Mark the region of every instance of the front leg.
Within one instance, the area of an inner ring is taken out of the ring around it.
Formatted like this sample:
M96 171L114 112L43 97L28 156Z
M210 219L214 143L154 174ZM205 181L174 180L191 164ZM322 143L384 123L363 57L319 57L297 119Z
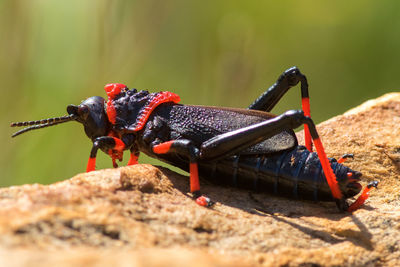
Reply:
M194 145L192 141L185 139L181 139L179 140L174 140L165 142L160 144L154 145L152 147L153 152L157 154L161 154L176 153L185 156L189 159L190 165L189 167L190 171L190 190L196 200L196 203L202 206L211 206L213 203L209 198L201 195L200 191L200 187L197 161L199 157L199 149Z
M90 155L87 166L87 172L93 171L95 170L96 158L98 149L100 149L104 151L111 151L110 155L112 158L114 167L117 167L115 160L114 153L122 153L129 145L125 143L125 142L118 138L109 136L102 136L100 137L99 137L94 140Z

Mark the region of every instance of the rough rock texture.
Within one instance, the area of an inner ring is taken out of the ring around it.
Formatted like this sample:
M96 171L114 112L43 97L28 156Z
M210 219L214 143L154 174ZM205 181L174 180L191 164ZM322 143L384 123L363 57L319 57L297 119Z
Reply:
M379 189L372 192L365 206L352 214L339 213L334 203L319 203L291 200L264 194L257 194L232 188L224 188L205 183L201 189L218 204L210 209L197 206L188 195L188 179L167 169L144 165L103 170L80 174L68 180L47 186L35 184L0 189L0 265L47 266L95 265L100 266L124 265L137 266L305 266L373 265L400 266L400 93L393 93L372 101L319 125L318 129L328 155L338 157L345 153L354 153L356 158L345 163L351 167L364 173L364 185L370 180L380 180Z

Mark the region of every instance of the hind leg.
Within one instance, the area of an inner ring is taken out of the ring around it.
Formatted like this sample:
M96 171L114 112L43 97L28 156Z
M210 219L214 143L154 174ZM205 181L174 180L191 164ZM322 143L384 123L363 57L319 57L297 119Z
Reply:
M268 112L271 111L287 91L291 88L295 86L300 82L301 86L302 108L305 116L310 117L310 104L309 99L308 84L306 76L301 73L297 67L292 67L284 72L273 85L251 104L248 108L249 109L259 110ZM310 132L307 124L304 125L305 137L305 145L309 151L312 151L312 145Z

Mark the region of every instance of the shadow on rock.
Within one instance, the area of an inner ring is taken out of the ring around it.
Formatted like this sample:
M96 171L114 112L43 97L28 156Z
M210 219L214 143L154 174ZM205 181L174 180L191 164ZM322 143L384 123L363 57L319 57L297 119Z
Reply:
M265 193L256 193L231 187L225 187L214 185L207 181L201 180L202 192L217 203L241 210L253 215L266 217L270 217L279 222L284 223L300 231L309 236L330 244L335 244L347 241L368 250L373 250L372 235L367 228L356 216L349 213L343 213L338 211L334 202L317 202L289 199L280 197ZM307 225L302 218L309 217L318 217L337 222L348 216L352 218L352 220L359 230L356 231L349 229L339 232L333 233ZM169 178L174 187L189 198L191 198L189 192L189 177L177 174L166 168L159 167L162 172Z

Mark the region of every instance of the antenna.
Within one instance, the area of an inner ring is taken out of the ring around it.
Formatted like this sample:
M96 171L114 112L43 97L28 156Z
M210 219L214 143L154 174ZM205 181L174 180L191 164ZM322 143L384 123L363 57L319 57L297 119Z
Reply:
M76 119L77 115L71 114L66 116L51 118L33 121L17 122L15 122L11 123L10 127L15 127L30 126L28 127L23 129L16 132L11 136L14 137L26 132L33 130L47 127L51 126L70 121Z

